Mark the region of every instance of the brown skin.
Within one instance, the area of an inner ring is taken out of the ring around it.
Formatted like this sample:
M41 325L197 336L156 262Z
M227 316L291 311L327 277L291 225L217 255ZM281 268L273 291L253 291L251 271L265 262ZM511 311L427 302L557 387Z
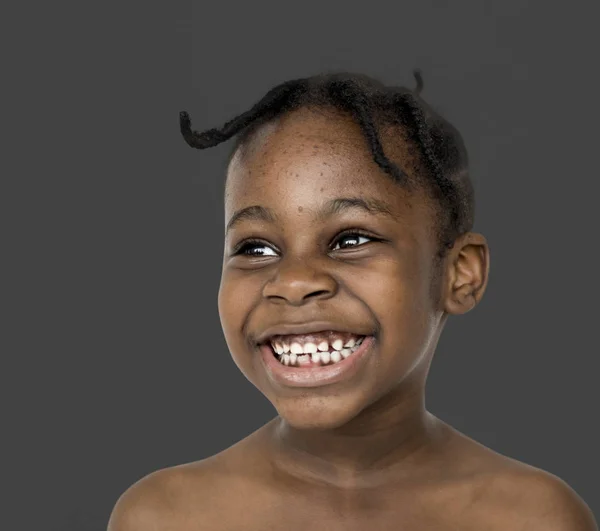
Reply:
M237 366L276 408L280 416L267 439L275 466L308 482L354 490L386 485L413 476L431 461L425 448L446 443L443 425L424 409L424 385L435 348L448 314L466 313L482 298L488 276L489 253L485 238L472 232L460 238L448 257L437 293L432 297L433 257L437 249L431 209L424 193L407 194L374 163L361 130L349 117L333 117L301 110L268 127L231 161L225 200L226 221L239 209L260 204L276 211L278 223L244 220L227 234L219 299L219 312L227 344ZM269 378L254 343L263 330L278 323L322 321L337 323L363 334L374 334L378 342L364 369L355 378L333 385L307 389L281 387ZM340 197L371 197L386 203L396 219L353 210L315 221L313 216L323 202ZM262 256L232 255L233 248L249 236L266 241L249 250ZM348 228L365 230L376 238L371 241L348 236L335 240L339 233Z
M252 141L237 152L229 168L225 202L226 224L235 211L255 204L272 209L279 218L277 223L244 219L226 235L218 308L225 337L235 364L275 407L279 415L239 443L206 460L162 470L143 478L122 496L112 515L109 531L227 529L323 529L500 530L593 531L597 529L586 505L566 484L552 475L499 454L471 440L428 412L425 407L425 384L432 357L448 315L466 314L481 300L488 280L489 250L484 236L471 232L459 237L435 276L432 259L437 248L431 206L425 193L406 193L375 164L358 124L346 116L301 109L262 128ZM334 385L307 389L281 387L268 378L255 341L266 328L281 323L328 320L377 337L374 351L358 376ZM387 203L396 220L352 209L317 222L313 217L325 201L336 197L373 197ZM406 172L412 157L407 147L393 146L388 131L381 135L385 151ZM364 230L377 239L338 238L340 231L351 228ZM234 257L233 248L250 237L264 241Z

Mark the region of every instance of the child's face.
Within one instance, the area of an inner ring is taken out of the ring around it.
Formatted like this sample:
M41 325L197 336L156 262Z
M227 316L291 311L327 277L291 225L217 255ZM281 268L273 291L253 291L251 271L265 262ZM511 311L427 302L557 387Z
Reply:
M226 234L222 275L218 301L220 317L227 345L239 369L273 404L280 415L296 427L333 427L345 424L373 402L393 390L400 394L422 392L428 365L442 327L443 312L435 304L430 289L436 246L431 213L421 195L409 196L376 165L359 126L346 117L331 118L302 109L263 129L244 150L238 151L229 168L225 205L226 224L238 210L255 205L271 210L278 222L243 219ZM376 336L376 344L356 375L339 383L307 388L282 386L270 378L255 341L266 329L282 323L325 321ZM371 198L386 204L395 218L350 209L317 221L314 217L331 198ZM395 151L382 139L385 150L405 170L407 154ZM244 254L233 255L234 247L250 237L265 242L252 244ZM362 229L378 239L351 236L337 237L344 229Z

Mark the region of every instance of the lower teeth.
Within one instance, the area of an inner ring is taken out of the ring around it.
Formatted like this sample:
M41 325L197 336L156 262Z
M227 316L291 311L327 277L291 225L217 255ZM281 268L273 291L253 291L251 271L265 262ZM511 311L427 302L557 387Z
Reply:
M353 348L346 348L340 351L324 352L319 352L316 354L290 354L288 353L276 356L279 362L285 365L298 367L302 366L317 365L322 366L337 363L344 360L356 351L360 346L364 338L362 338ZM318 355L318 361L314 361L317 355Z

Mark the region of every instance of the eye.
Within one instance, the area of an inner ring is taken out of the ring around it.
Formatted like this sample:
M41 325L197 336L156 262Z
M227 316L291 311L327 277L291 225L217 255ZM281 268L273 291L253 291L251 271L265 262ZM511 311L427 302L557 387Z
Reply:
M266 254L262 252L252 252L256 249L267 249L274 253L276 253L272 247L262 240L254 239L248 239L243 242L233 254L251 257L256 257L273 256L277 254ZM380 240L359 229L349 229L336 237L333 241L337 243L349 240L353 240L359 242L361 238L373 241L380 241ZM348 247L355 247L360 246L360 242L356 244Z
M268 249L273 251L272 247L271 247L264 242L260 240L252 239L247 239L234 253L234 255L241 255L253 257L257 257L268 256L268 255L251 252L247 252L248 250L255 249Z
M346 231L337 237L334 241L335 243L348 240L354 240L358 242L361 238L366 239L373 241L377 241L377 239L363 231L356 229L352 229L347 231ZM360 244L350 246L353 247L360 246Z

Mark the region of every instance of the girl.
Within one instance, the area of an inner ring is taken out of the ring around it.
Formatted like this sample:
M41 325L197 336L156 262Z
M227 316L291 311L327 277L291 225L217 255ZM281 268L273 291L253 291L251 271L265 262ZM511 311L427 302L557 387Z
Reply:
M490 262L486 238L474 231L474 194L468 171L467 151L459 132L420 98L423 83L418 70L416 90L386 86L364 74L327 74L289 81L272 89L252 109L219 128L196 133L186 112L180 114L181 133L191 147L205 149L237 136L228 165L225 190L225 247L218 307L226 342L238 368L278 411L275 418L243 440L209 459L153 472L129 488L116 503L108 531L190 530L347 529L473 530L598 531L589 508L567 484L555 476L490 450L426 411L425 384L432 357L448 316L467 313L481 300L487 284Z

